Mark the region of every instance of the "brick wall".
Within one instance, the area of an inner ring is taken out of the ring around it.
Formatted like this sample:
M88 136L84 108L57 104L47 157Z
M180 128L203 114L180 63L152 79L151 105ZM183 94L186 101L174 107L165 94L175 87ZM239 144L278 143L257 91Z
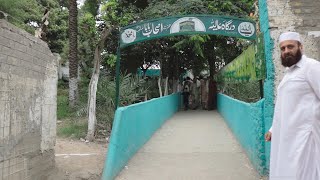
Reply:
M57 75L57 62L55 57L44 42L23 31L3 20L0 20L0 180L13 179L44 180L54 166L54 153L53 149L55 141L56 129L56 109Z

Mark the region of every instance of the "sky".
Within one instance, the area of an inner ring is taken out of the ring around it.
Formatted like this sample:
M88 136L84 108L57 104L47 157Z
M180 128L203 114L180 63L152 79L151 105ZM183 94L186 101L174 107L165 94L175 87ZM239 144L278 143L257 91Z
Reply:
M77 0L78 6L82 6L84 4L85 0Z

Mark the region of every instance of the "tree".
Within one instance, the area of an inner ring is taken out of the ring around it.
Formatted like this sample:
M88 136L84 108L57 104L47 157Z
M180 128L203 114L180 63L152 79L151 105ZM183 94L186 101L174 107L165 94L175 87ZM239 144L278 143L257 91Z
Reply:
M0 9L6 17L5 17L8 21L34 35L36 29L43 25L42 17L43 19L45 11L49 11L49 15L48 18L49 24L47 28L45 36L45 40L52 52L61 53L66 43L67 39L67 30L68 10L64 8L55 0L21 0L17 1L9 0L0 0Z
M49 15L49 23L47 32L46 37L48 45L52 52L61 54L62 52L63 54L63 50L67 44L68 40L68 14L69 16L68 10L64 8L60 8L60 6L56 6L54 7L49 7L50 14Z
M104 12L102 15L104 20L104 28L100 34L100 38L95 49L94 58L94 65L92 75L89 86L88 99L88 130L86 138L87 140L91 141L94 139L94 135L96 126L96 96L98 83L100 72L100 67L102 58L101 57L103 50L104 52L105 45L107 38L115 29L119 31L119 27L128 24L132 19L131 13L122 14L122 17L120 16L121 10L119 7L119 3L115 0L110 0L104 4L102 8ZM105 52L108 53L108 51Z
M82 11L86 13L90 13L93 17L96 17L98 14L98 10L101 3L101 0L86 0L82 8L81 9Z
M42 14L43 12L41 7L36 0L22 0L18 1L6 0L0 0L0 9L1 15L2 13L5 19L6 19L15 25L23 29L32 34L34 34L34 31L37 26L41 21Z
M102 52L104 48L104 44L107 37L110 33L111 29L109 25L106 25L103 31L102 31L100 39L96 47L94 55L94 67L90 81L89 87L88 98L88 129L86 139L90 141L94 141L94 136L96 124L96 97L98 82L100 73L101 55Z
M182 39L174 45L177 51L181 55L176 58L180 59L179 63L189 69L197 70L203 68L208 67L210 72L211 87L214 87L213 77L216 73L216 62L220 61L229 62L239 55L243 49L238 39L218 36L207 36L193 35L188 38ZM150 5L142 12L142 18L150 19L151 18L176 15L195 14L215 14L248 17L252 10L254 1L252 0L228 0L224 1L210 0L179 0L173 1L169 0L165 1L161 1L151 0ZM209 88L209 94L214 94L214 88ZM203 63L197 63L194 61L199 61ZM204 59L207 62L203 62Z
M76 0L69 0L69 107L74 108L78 98L78 37L77 39L78 33L78 15L77 4Z
M233 7L232 4L241 4L234 0L227 0L225 4L217 1L189 0L165 0L161 1L155 0L144 0L132 1L126 0L122 1L110 0L103 4L101 12L98 17L104 22L94 31L98 34L98 39L85 43L87 47L94 44L95 48L88 48L92 52L92 56L94 60L88 96L88 129L87 140L93 140L96 126L96 112L97 86L101 69L112 77L115 73L111 66L103 60L103 56L113 58L108 58L113 65L114 59L118 46L119 28L127 25L133 22L138 22L145 19L151 19L159 17L166 16L189 14L222 14L220 13L231 14L239 10L238 6ZM151 62L154 60L161 60L162 74L166 77L179 77L179 73L186 67L189 69L197 69L198 73L204 68L209 68L209 63L214 72L215 62L230 57L242 51L235 51L231 56L229 52L239 48L232 47L227 41L237 41L237 39L224 37L212 36L195 35L191 36L184 36L163 38L141 43L122 49L121 56L122 70L130 69L130 72L135 73L137 69L144 61ZM96 4L86 6L87 11L95 10ZM94 26L90 23L83 23L89 26ZM84 33L92 37L91 33L86 32ZM237 43L232 43L232 46L237 46ZM82 26L80 28L86 29L88 27ZM89 39L83 35L82 39ZM91 54L86 58L90 60ZM219 5L223 11L219 11ZM225 13L228 11L232 11L232 13ZM90 0L90 2L95 2L95 0ZM82 43L86 40L80 40ZM221 45L222 48L217 48ZM88 61L91 68L92 66Z

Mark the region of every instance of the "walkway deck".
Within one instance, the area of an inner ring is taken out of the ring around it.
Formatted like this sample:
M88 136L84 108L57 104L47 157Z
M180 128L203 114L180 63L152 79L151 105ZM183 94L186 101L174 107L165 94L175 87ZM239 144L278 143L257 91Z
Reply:
M164 124L154 135L148 143L131 159L126 167L119 175L116 180L259 180L260 177L253 168L240 146L234 138L228 127L217 112L209 111L193 111L191 110L178 113Z

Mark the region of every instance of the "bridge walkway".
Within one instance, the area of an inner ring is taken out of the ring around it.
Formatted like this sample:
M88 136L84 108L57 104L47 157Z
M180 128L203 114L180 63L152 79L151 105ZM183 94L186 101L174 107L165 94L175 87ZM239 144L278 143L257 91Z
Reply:
M181 111L176 114L164 124L142 148L138 152L129 162L116 179L119 180L209 180L257 180L261 179L257 172L253 168L251 164L230 130L217 111L199 111L192 110L188 111Z

